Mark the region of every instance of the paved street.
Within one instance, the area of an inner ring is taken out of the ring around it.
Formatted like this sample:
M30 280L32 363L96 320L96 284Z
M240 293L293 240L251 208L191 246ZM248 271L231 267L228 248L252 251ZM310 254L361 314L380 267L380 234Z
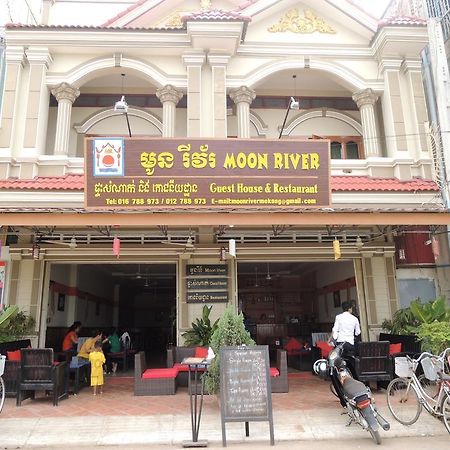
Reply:
M310 441L291 441L277 442L275 446L279 450L296 448L297 449L306 448L309 450L319 450L332 448L333 450L362 449L373 449L377 448L369 437L365 439L345 439ZM404 450L406 447L409 450L448 450L450 443L450 435L441 435L443 436L398 438L385 438L379 448L393 450ZM182 445L154 445L136 446L132 445L122 446L101 446L95 447L99 450L165 450L180 449ZM229 443L228 448L232 450L259 450L263 448L272 448L268 442L262 442L255 443ZM10 450L19 448L24 450L28 449L37 450L66 450L76 447L65 446L51 447L0 447L2 449ZM214 444L207 447L211 450L218 450L224 448L220 445ZM92 446L77 446L76 449L85 450L93 448Z

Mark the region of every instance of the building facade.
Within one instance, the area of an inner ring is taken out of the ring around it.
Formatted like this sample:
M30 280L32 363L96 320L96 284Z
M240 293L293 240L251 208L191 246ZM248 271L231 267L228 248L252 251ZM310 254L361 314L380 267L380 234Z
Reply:
M3 303L17 304L35 317L38 345L46 345L74 320L80 320L87 326L117 326L134 330L145 346L150 329L160 328L160 346L176 341L200 313L203 304L212 304L214 318L230 303L246 313L262 343L280 335L310 336L311 331L328 331L343 299L356 300L365 338L376 338L384 319L418 295L425 299L448 294L447 204L443 193L442 164L433 149L422 74L421 52L428 43L427 20L418 16L403 16L400 6L394 3L382 19L374 18L352 1L195 1L61 1L41 0L29 11L9 11L12 21L4 28L4 75L0 129L0 207L2 211L2 259L5 264ZM140 140L162 148L172 142L190 144L204 140L223 149L268 144L281 153L292 141L299 149L326 144L328 174L322 176L330 186L330 202L317 207L280 205L269 208L198 207L176 204L163 209L149 204L139 209L113 203L107 208L86 207L90 174L84 167L93 142L104 139L125 139L125 150Z

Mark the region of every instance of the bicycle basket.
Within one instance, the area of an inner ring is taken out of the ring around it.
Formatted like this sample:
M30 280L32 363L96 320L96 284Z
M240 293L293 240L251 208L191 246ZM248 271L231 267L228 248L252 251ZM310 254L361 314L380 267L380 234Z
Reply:
M0 355L0 375L1 377L4 373L4 370L5 366L6 356L2 355Z
M438 380L438 373L443 371L443 367L441 367L442 363L441 363L435 358L427 357L421 360L421 362L425 377L430 381L434 381Z
M405 357L396 357L395 360L395 371L396 375L400 377L409 378L413 376L413 366L412 361L410 361Z

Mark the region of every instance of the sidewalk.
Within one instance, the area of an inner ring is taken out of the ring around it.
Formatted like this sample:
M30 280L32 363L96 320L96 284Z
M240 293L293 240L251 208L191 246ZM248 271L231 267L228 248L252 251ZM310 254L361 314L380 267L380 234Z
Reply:
M48 399L26 401L21 408L15 408L14 399L8 399L3 412L0 416L0 448L56 446L71 445L67 448L113 445L172 445L181 446L182 441L191 439L191 422L189 410L189 398L185 390L180 389L175 396L147 397L133 397L130 386L113 386L98 398L92 396L89 389L83 389L79 395L62 401L58 407L53 407ZM273 394L274 433L276 442L366 438L371 443L371 436L356 425L346 427L347 418L335 397L331 394L327 383L316 378L309 380L290 380L290 394ZM391 430L387 432L381 430L382 440L402 436L444 436L448 434L443 423L423 411L417 423L410 427L405 427L394 420L387 409L384 390L374 394L380 411L391 424ZM214 396L205 396L199 439L206 439L212 445L220 446L222 441L220 411L217 400ZM244 423L226 423L227 440L230 445L237 442L269 443L269 428L267 422L250 423L250 438L245 437Z

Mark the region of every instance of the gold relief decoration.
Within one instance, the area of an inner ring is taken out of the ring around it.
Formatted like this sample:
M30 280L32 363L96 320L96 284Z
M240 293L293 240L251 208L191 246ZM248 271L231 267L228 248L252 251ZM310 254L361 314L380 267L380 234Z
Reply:
M181 15L180 13L176 13L169 17L169 19L164 23L165 27L176 28L182 28L183 26L183 24L181 19Z
M201 10L210 10L212 6L212 4L211 0L200 0Z
M268 32L283 32L290 31L294 33L298 33L307 34L316 32L330 34L335 34L336 32L331 26L326 23L324 19L318 17L315 13L310 10L303 10L304 17L301 17L297 8L295 8L290 10L280 19L278 23L268 28Z

